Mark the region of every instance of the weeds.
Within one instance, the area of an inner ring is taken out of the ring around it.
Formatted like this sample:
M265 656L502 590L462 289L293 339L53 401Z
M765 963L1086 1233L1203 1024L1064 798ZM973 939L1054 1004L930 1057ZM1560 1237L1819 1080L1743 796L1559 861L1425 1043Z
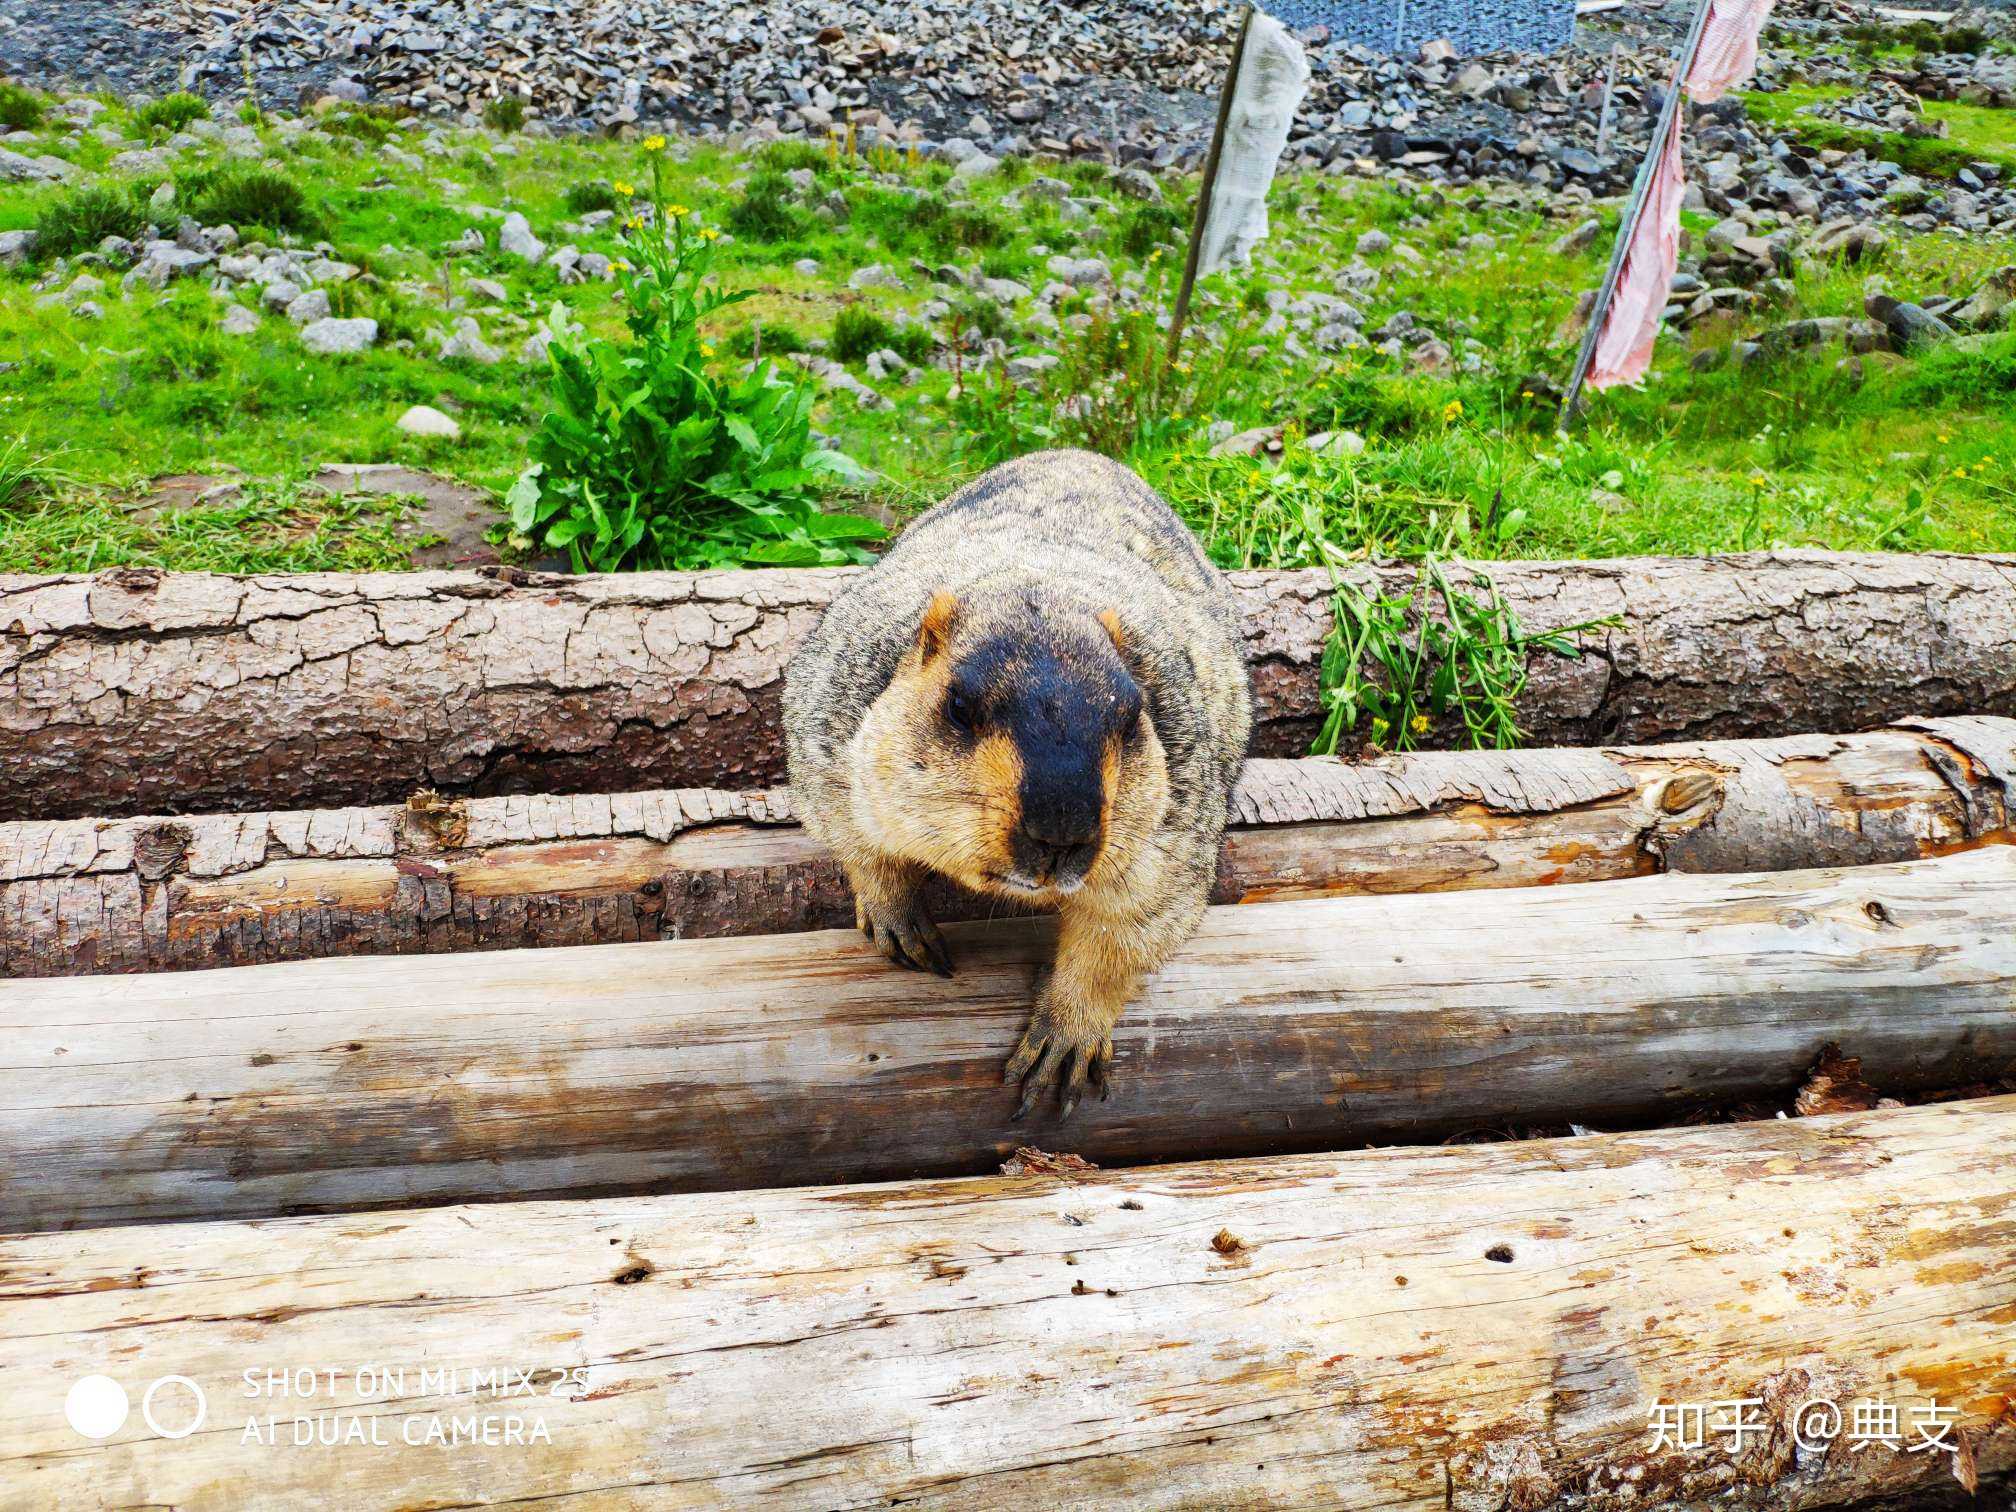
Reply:
M74 483L74 479L58 465L61 453L35 453L30 450L25 439L16 436L0 446L0 514L21 509L34 499Z
M568 213L578 216L603 211L613 212L622 208L622 201L611 184L605 180L591 180L571 184L564 193L563 204Z
M0 82L0 128L9 131L31 131L39 128L46 110L40 96L12 83Z
M1367 719L1369 744L1399 751L1412 750L1437 724L1453 715L1460 724L1461 742L1470 749L1514 749L1523 742L1515 707L1528 682L1528 657L1536 651L1575 660L1581 656L1580 635L1621 623L1614 617L1533 634L1524 631L1492 580L1473 568L1469 592L1452 584L1446 566L1431 556L1406 594L1371 596L1333 571L1332 625L1319 667L1319 699L1325 720L1311 748L1314 755L1335 755L1345 733L1355 731L1361 714Z
M182 130L195 120L207 118L210 112L208 103L201 97L185 91L178 91L148 103L134 112L134 122L143 134L169 136Z
M522 129L527 117L528 108L526 100L517 94L503 94L487 102L483 109L482 118L486 126L495 131L506 134L515 133Z
M752 176L739 199L729 209L726 216L727 227L741 240L767 242L789 242L805 234L811 219L795 202L795 190L783 173L768 168Z
M255 226L274 231L309 232L319 224L301 187L290 178L267 169L226 169L198 180L200 187L188 196L192 205L191 214L206 225L225 224L240 228Z
M934 346L930 332L920 325L898 326L861 304L851 304L841 309L835 318L828 351L835 359L844 362L857 362L876 350L893 349L913 365L929 359Z
M35 223L34 253L41 258L62 257L96 249L108 236L135 242L145 236L149 220L143 208L130 195L103 186L88 186L69 193L45 206Z

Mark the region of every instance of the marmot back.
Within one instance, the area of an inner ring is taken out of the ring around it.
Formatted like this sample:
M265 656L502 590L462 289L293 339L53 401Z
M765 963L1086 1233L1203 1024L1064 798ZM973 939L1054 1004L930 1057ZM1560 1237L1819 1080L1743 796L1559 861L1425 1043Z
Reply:
M1056 906L1063 918L1057 966L1009 1072L1028 1076L1021 1112L1053 1076L1062 1082L1067 1113L1086 1083L1104 1086L1112 1023L1140 983L1196 927L1213 877L1230 794L1250 731L1250 699L1232 596L1189 532L1151 489L1124 467L1087 452L1037 453L990 471L912 523L884 559L842 593L786 671L785 724L794 802L810 830L839 854L854 886L861 927L897 963L950 971L944 943L916 900L923 877L934 870L974 890Z

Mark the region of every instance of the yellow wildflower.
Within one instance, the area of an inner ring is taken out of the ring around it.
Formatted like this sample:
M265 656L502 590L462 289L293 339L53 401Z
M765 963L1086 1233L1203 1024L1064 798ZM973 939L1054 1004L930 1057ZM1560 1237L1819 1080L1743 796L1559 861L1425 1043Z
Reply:
M673 203L666 206L666 213L676 218L685 216L691 213L690 209L682 204Z
M635 193L634 186L622 180L616 180L612 186L616 194L626 198L633 197Z
M699 349L702 356L706 358L712 358L715 354L715 348L710 344L703 341L699 345Z
M1382 742L1390 727L1384 718L1375 716L1371 724L1371 737L1374 743Z
M1430 728L1430 721L1427 715L1418 713L1410 720L1410 728L1415 735L1425 734Z
M716 240L720 237L720 232L714 228L708 227L703 229L698 233L703 240L711 242Z
M1760 473L1753 473L1748 480L1749 485L1754 488L1762 488L1767 484L1767 479Z
M643 223L641 217L633 215L624 222L625 229L634 231L642 229Z
M1462 416L1464 412L1461 400L1450 400L1443 408L1442 417L1445 424L1450 423Z
M667 144L666 137L655 134L645 138L641 145L646 152L654 153L663 151Z
M1952 476L1957 479L1963 479L1968 476L1967 469L1963 466L1958 466L1953 469Z
M1940 433L1937 438L1938 441L1941 445L1950 443L1952 437L1947 433Z

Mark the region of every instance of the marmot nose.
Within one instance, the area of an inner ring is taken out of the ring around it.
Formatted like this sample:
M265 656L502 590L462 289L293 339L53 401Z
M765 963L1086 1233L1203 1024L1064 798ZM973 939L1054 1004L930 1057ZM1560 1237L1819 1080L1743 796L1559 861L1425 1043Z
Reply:
M1025 820L1021 828L1021 837L1040 874L1053 878L1075 880L1084 874L1097 854L1100 842L1095 819L1088 833L1084 826L1034 823Z

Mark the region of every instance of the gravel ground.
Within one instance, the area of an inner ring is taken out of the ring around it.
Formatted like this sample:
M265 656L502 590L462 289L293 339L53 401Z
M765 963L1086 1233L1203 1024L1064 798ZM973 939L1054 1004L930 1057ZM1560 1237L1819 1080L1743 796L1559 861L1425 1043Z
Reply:
M388 104L446 121L469 119L502 95L522 97L543 129L662 128L821 136L844 122L880 137L1004 153L1096 154L1157 167L1194 161L1206 143L1239 0L830 0L813 13L770 0L244 0L0 0L0 68L37 83L103 83L128 92L184 85L227 99L242 95L249 65L264 103L294 107L327 93ZM1621 193L1644 149L1692 0L1637 0L1579 28L1574 45L1552 56L1501 54L1465 59L1440 46L1409 60L1377 55L1314 28L1304 31L1314 76L1291 137L1288 160L1306 167L1370 158L1431 181L1512 180L1544 189ZM1832 27L1873 13L1846 0L1779 0L1773 25L1825 39ZM2007 190L1976 204L1985 175L1940 215L1972 230L2005 222ZM1755 155L1737 100L1709 109L1735 135L1727 144L1703 135L1689 150ZM1842 64L1794 60L1809 75L1861 83L1870 67L1839 54ZM1610 134L1598 137L1604 77L1613 60L1618 84ZM1809 216L1829 207L1808 208L1797 184L1771 191ZM1857 179L1842 187L1850 203L1889 187ZM1788 61L1766 50L1759 76L1765 86ZM1965 80L1932 81L1943 99ZM1734 168L1719 186L1733 203ZM1969 57L1940 67L1988 67Z

